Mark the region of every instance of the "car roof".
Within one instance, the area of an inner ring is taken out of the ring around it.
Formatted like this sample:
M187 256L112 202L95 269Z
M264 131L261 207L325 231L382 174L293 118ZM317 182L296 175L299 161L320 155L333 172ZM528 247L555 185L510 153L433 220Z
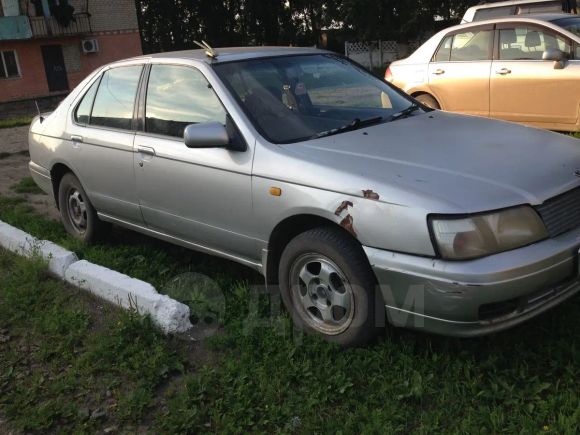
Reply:
M482 26L490 24L494 24L508 22L546 22L551 23L560 19L578 17L578 15L563 13L544 13L542 14L531 14L512 16L508 16L479 21L472 22L461 24L444 29L441 33L455 30L465 28Z
M528 4L543 3L551 0L510 0L508 1L503 1L487 2L477 5L470 7L469 10L477 10L493 8L498 8L508 6L515 6L524 4Z
M524 17L525 16L520 16L518 17L527 18L531 18L539 20L544 21L552 22L559 19L567 18L578 17L578 15L567 13L539 13L535 14L528 14Z
M209 57L203 49L166 52L137 57L130 60L147 59L187 59L201 61L212 64L268 57L275 57L293 55L318 54L328 53L328 51L314 48L288 47L266 46L259 47L226 47L214 49L217 54L216 58Z

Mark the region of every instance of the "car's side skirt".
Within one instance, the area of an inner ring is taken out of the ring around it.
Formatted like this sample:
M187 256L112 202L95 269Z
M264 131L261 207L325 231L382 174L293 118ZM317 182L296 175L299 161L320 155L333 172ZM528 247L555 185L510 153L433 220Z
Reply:
M190 249L234 261L249 267L257 271L262 274L265 272L262 264L243 257L238 256L198 244L192 243L182 239L154 230L135 224L134 224L102 213L98 213L98 216L101 220L115 224L155 238Z

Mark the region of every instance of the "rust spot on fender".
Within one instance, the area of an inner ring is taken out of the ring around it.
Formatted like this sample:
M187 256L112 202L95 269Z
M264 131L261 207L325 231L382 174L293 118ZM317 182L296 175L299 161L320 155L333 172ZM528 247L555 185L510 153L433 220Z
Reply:
M380 197L378 193L377 193L372 190L364 190L362 191L364 198L376 201L380 200Z
M348 210L348 207L352 207L354 206L352 202L350 201L343 201L341 205L336 209L335 214L336 216L340 216L343 211Z
M351 215L349 214L341 221L340 225L348 231L355 237L357 237L357 235L354 229L354 221Z

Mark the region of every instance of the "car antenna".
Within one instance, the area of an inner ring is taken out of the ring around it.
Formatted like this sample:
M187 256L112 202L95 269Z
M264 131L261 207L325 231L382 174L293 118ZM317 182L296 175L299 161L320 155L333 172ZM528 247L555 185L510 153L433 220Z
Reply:
M41 113L37 100L34 100L35 104L38 114L40 122L41 124L44 120L44 118Z
M206 42L202 40L202 42L194 41L194 43L200 47L205 50L205 54L209 57L213 59L215 59L218 57L218 53Z

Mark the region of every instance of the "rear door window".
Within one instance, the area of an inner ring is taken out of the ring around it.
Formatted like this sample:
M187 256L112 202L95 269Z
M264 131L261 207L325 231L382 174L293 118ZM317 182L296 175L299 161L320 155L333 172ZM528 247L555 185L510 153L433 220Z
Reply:
M91 125L107 127L118 129L130 130L132 126L133 113L135 104L135 99L142 70L142 65L134 66L120 67L108 70L103 75L96 95L90 120Z
M492 47L493 41L493 31L488 29L477 29L455 34L453 38L450 61L474 61L491 60Z

